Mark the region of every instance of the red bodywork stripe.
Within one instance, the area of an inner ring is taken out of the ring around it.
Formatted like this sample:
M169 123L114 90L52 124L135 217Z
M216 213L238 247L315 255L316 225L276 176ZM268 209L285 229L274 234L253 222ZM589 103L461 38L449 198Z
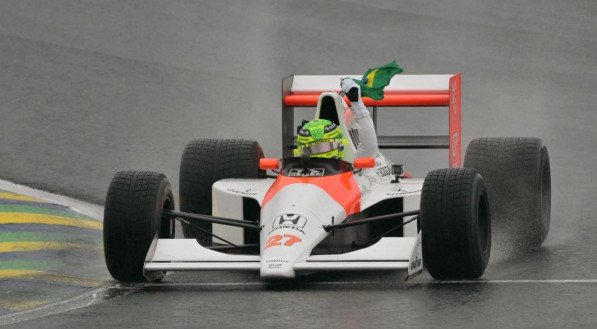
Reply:
M352 172L347 172L342 174L320 177L291 177L279 175L266 194L262 204L263 208L280 190L289 185L298 183L315 185L323 189L326 193L343 207L348 217L348 215L360 212L361 192Z
M374 100L367 97L363 97L363 101L366 106L392 107L397 106L449 106L450 96L448 92L428 93L414 93L394 94L387 93L382 100ZM284 97L284 106L301 107L311 107L316 106L321 93L305 94L300 94L291 94ZM350 104L349 100L344 96L345 101Z

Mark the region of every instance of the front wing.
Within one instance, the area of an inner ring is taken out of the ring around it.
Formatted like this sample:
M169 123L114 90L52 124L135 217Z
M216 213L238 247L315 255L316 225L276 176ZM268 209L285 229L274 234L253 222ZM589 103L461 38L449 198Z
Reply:
M294 264L294 270L299 271L344 270L408 270L409 276L419 273L423 269L421 246L421 239L420 234L416 237L391 237L383 238L372 246L355 251L342 254L308 256L304 261ZM260 255L242 255L228 254L208 249L202 246L194 239L159 239L155 238L149 250L144 265L144 273L147 278L151 278L153 272L164 271L209 270L260 270Z

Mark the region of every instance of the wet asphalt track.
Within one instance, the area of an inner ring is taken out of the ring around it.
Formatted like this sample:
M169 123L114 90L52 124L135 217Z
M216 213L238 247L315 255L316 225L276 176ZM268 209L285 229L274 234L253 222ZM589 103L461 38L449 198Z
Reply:
M280 156L280 80L288 74L362 73L367 67L397 59L409 74L463 72L463 145L476 136L535 136L543 138L550 150L553 183L552 226L547 240L541 249L517 254L497 243L484 279L489 282L437 283L425 275L405 284L397 273L333 273L312 275L293 283L260 284L257 275L236 273L174 273L163 284L124 288L118 297L92 306L14 325L23 328L130 327L397 327L446 328L479 327L596 328L597 276L597 183L594 177L597 167L597 4L593 1L421 1L398 4L394 1L94 1L4 1L0 2L0 177L102 204L111 177L116 170L134 168L164 171L176 187L180 154L187 140L204 137L241 137L259 140L269 156ZM408 133L436 131L445 127L436 110L422 110L381 114L380 132L397 131ZM448 163L444 152L414 151L390 153L417 175Z

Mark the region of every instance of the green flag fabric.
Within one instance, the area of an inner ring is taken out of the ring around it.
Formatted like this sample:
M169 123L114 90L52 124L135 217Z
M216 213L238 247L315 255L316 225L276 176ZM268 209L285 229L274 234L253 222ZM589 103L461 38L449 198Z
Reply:
M361 80L352 79L361 86L361 95L364 97L369 97L375 100L382 100L384 97L383 89L387 86L394 75L395 75L404 71L394 60L392 62L382 66L374 68L370 68L363 76Z

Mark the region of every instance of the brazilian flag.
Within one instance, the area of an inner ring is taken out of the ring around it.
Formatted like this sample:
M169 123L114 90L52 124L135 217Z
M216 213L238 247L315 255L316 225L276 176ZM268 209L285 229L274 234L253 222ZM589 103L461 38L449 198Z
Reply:
M384 97L383 89L387 86L394 75L403 72L403 69L394 61L382 66L374 68L370 68L363 76L361 80L352 79L361 86L361 95L364 97L369 97L375 100L382 100Z

